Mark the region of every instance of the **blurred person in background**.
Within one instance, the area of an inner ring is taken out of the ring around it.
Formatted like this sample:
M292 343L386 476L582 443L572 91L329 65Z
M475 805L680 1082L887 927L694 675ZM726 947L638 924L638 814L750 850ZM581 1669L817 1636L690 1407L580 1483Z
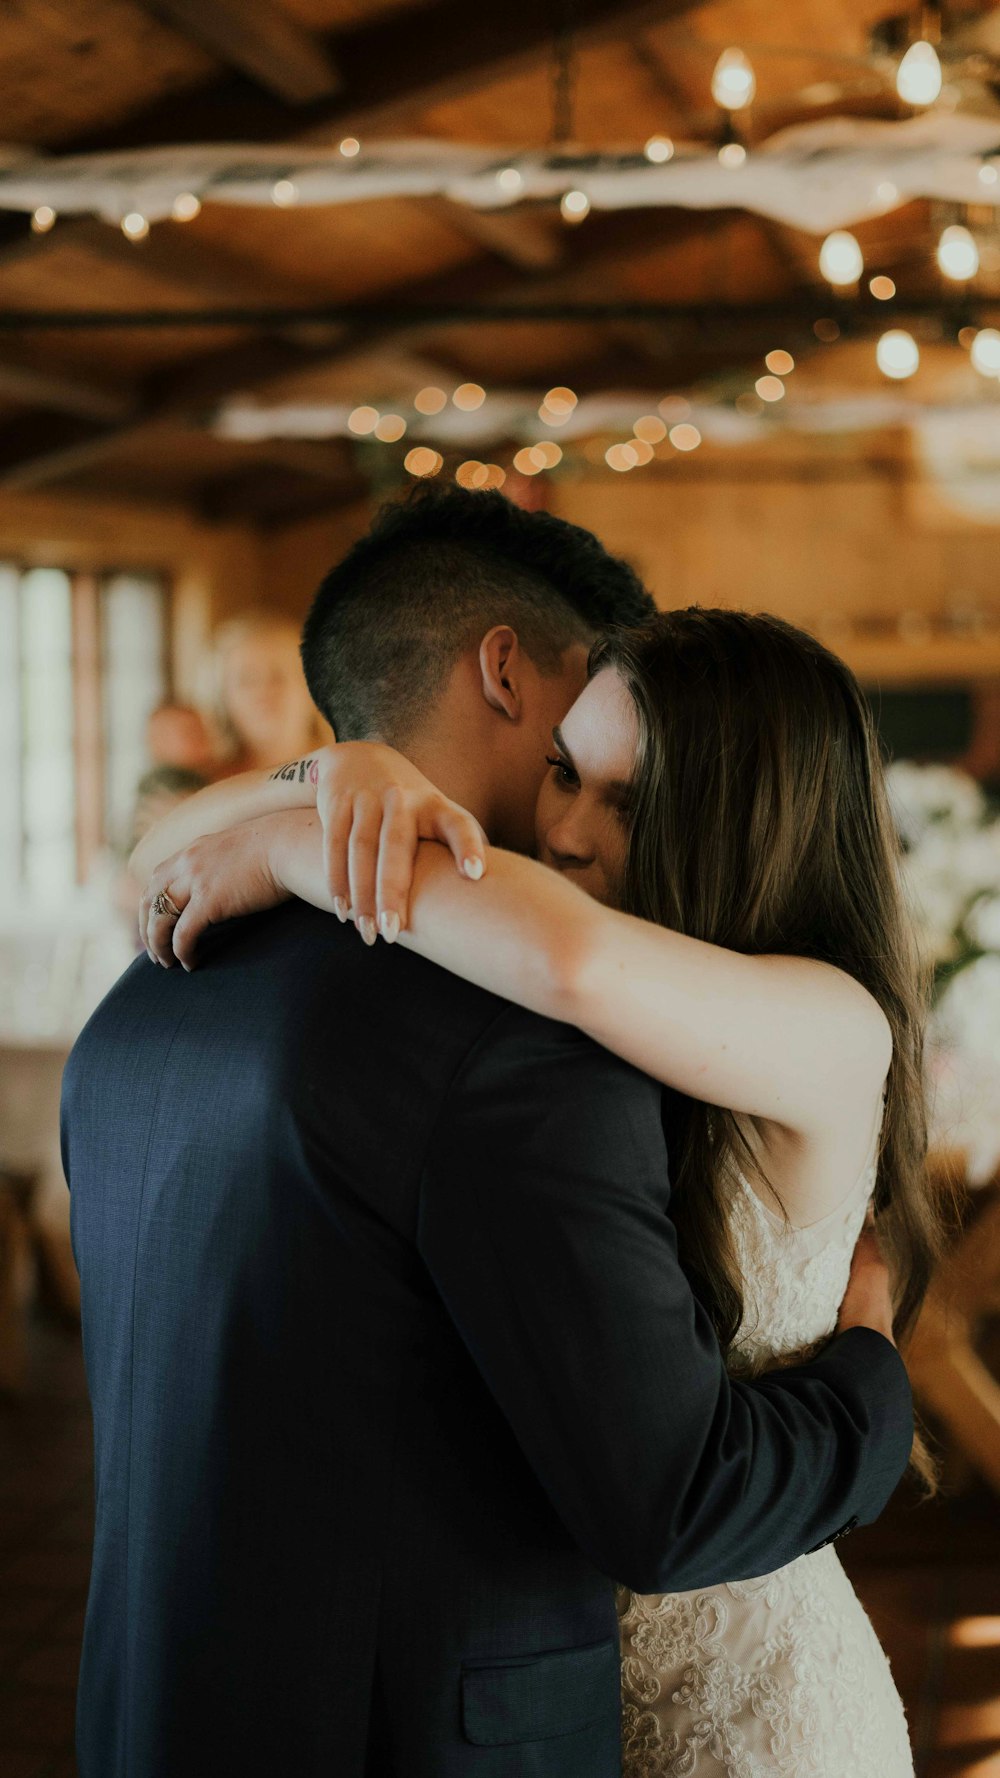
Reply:
M202 711L193 705L168 700L155 708L148 719L146 741L151 764L154 769L160 767L186 772L208 783L216 776L219 763L218 752L210 725Z
M313 748L319 740L332 738L319 719L304 678L299 653L299 632L295 621L267 611L253 611L222 624L215 636L216 700L225 756L213 776L226 777L249 770L272 768Z

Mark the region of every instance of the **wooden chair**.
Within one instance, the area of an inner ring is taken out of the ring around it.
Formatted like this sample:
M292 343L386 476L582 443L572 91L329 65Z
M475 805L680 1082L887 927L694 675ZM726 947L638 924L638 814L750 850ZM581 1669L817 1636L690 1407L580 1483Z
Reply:
M35 1186L34 1176L0 1173L0 1393L23 1394L27 1373L27 1319L35 1282L34 1240L31 1217Z
M1000 1311L1000 1181L973 1193L965 1226L934 1278L906 1356L917 1402L925 1404L950 1437L959 1453L1000 1493L1000 1384L980 1355L978 1344L984 1320ZM933 1156L932 1165L947 1172L948 1179L960 1181L964 1176L964 1155L957 1152Z

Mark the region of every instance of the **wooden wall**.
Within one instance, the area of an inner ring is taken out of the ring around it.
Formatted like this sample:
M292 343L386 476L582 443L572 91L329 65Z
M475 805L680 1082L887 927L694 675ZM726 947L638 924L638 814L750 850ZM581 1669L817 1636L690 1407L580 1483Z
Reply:
M718 604L770 611L823 634L866 680L887 683L951 683L1000 675L1000 528L967 519L905 463L821 479L768 462L742 461L727 475L725 459L705 455L691 477L618 476L603 470L581 477L552 477L545 490L551 511L593 529L609 548L631 560L663 606ZM265 592L286 609L303 611L321 575L368 522L363 504L328 521L319 518L264 539L262 553ZM980 635L948 634L948 614L958 607L977 607L994 613L995 628ZM902 617L903 635L893 632Z

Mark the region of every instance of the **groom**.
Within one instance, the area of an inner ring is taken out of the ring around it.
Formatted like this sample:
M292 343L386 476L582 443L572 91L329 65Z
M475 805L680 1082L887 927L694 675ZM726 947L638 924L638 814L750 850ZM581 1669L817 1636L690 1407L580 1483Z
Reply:
M676 1262L659 1087L570 1028L513 1008L400 948L366 949L348 926L297 902L210 932L193 976L136 961L91 1020L66 1069L64 1136L96 1438L97 1526L79 1693L80 1778L615 1778L620 1769L618 1639L612 1578L649 1593L767 1572L880 1512L907 1460L912 1427L905 1371L889 1339L884 1287L849 1304L842 1333L816 1361L744 1384L729 1381L709 1322ZM491 495L450 492L391 509L321 587L304 632L304 661L314 696L342 739L378 735L407 749L500 840L526 845L547 736L582 684L587 644L601 624L645 616L649 597L589 534Z

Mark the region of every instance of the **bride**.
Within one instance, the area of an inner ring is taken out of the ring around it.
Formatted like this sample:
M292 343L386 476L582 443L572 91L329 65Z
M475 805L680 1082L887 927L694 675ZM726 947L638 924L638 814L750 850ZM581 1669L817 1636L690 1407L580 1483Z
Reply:
M355 923L366 943L398 940L490 991L579 1028L665 1084L674 1216L684 1259L734 1373L745 1375L803 1356L833 1334L858 1232L873 1212L894 1269L897 1337L913 1326L936 1249L940 1220L926 1180L921 1066L924 1000L897 879L896 847L872 720L849 669L809 636L772 617L693 607L600 640L591 655L588 684L556 731L536 810L537 861L489 848L478 824L394 750L371 742L333 746L266 779L259 773L212 787L174 811L141 842L132 870L148 883L141 930L153 959L193 966L197 936L208 924L298 895ZM620 1587L624 1773L637 1778L912 1778L906 1719L884 1653L831 1545L766 1576L679 1594L640 1596ZM933 1468L918 1438L912 1463L930 1486Z

